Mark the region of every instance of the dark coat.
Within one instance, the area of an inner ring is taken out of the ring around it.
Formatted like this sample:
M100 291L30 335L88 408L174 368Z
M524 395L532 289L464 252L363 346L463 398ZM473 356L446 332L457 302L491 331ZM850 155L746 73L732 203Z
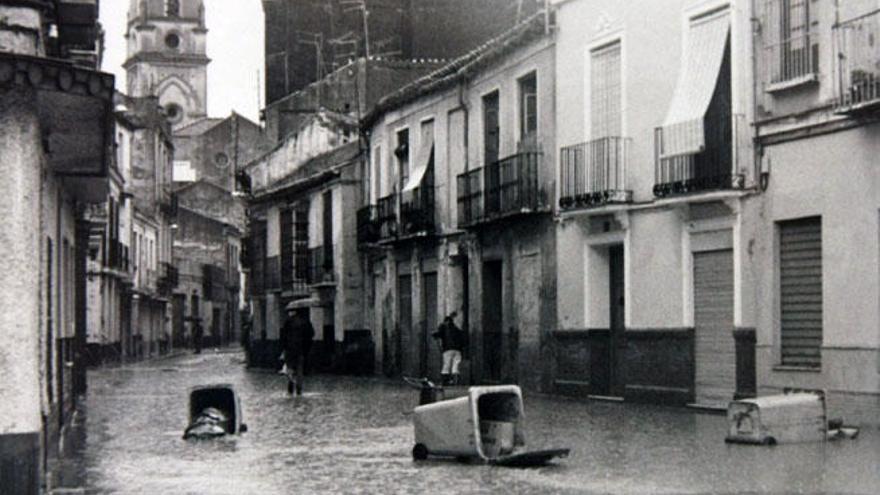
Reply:
M465 342L465 335L463 331L457 327L451 319L446 319L439 327L437 332L432 334L433 337L441 340L441 348L443 352L450 350L464 351Z
M293 316L286 318L281 330L281 338L284 351L292 355L308 355L315 332L313 327L308 319L298 313Z

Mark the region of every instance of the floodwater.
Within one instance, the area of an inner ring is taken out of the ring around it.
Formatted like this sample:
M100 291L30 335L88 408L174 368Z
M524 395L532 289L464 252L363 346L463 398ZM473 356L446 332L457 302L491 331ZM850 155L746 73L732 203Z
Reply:
M88 397L66 459L59 468L61 481L56 493L193 494L374 493L768 493L878 493L880 485L880 430L863 428L857 440L763 447L724 444L725 417L682 409L603 402L581 402L526 394L527 448L571 447L571 457L544 468L518 469L436 460L413 462L410 454L413 443L411 412L417 401L418 392L388 379L329 376L308 377L304 397L289 398L282 375L245 370L240 352L207 353L90 372ZM232 383L239 392L248 433L211 441L185 441L180 438L186 425L187 389L194 385L219 382Z

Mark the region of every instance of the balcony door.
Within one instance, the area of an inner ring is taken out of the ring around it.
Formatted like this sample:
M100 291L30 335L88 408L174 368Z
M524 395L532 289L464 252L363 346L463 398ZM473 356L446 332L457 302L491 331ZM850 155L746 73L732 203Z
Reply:
M484 150L483 164L485 172L485 176L486 212L496 212L500 207L500 197L499 193L500 183L500 167L494 166L500 157L500 138L499 93L495 91L483 97Z
M615 175L619 156L617 143L622 134L621 46L619 40L590 51L590 138L592 145L587 148L589 156L585 157L588 190L596 192L618 189L622 178Z

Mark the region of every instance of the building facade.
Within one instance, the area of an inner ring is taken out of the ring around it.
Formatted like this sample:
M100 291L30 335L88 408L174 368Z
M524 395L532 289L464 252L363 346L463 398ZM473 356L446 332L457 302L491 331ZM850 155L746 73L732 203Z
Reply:
M240 259L243 234L246 226L245 206L237 176L246 164L267 149L268 145L261 127L233 112L228 118L203 118L175 130L174 189L179 211L174 248L175 265L179 270L181 283L173 298L173 335L176 342L192 344L192 328L197 322L203 327L203 345L222 345L238 341L241 327L240 310L243 302Z
M761 302L756 312L758 389L761 394L774 393L788 387L825 389L830 413L856 422L877 423L877 411L880 406L880 319L877 301L880 296L878 230L877 133L876 114L878 99L877 69L880 56L875 40L880 28L875 1L755 2L753 15L762 25L753 38L756 61L756 126L763 194L754 201L755 243L751 247L756 299Z
M0 376L0 487L13 493L36 494L50 484L47 475L50 461L59 454L59 435L73 416L77 395L85 393L85 355L87 314L86 268L91 224L86 219L87 205L104 202L110 186L108 177L112 154L113 76L96 71L100 58L96 5L84 3L61 5L57 2L35 1L31 2L0 2L0 100L0 156L7 186L1 200L3 240L3 268L0 272L0 329Z
M386 373L440 378L441 352L438 341L432 337L443 317L456 312L456 323L469 334L463 376L468 383L514 382L538 391L547 380L542 351L555 319L555 232L552 214L554 167L554 44L545 15L537 14L445 66L384 98L365 119L365 132L369 139L369 156L362 208L358 214L358 232L365 272L365 321L369 322L377 344L377 366Z
M340 370L350 367L343 355L343 343L362 337L361 306L362 275L357 255L355 215L345 213L355 211L359 200L360 147L357 122L354 118L324 110L301 122L297 132L291 134L271 151L248 165L246 171L251 178L252 190L250 201L248 257L249 261L248 294L253 314L253 324L248 346L250 366L278 367L280 328L286 316L285 307L292 302L307 311L316 333L316 344L311 355L312 369Z
M752 138L750 10L745 2L663 1L625 8L613 2L578 0L557 3L557 122L558 170L558 327L554 341L556 390L582 395L607 396L643 401L723 407L734 397L755 394L754 344L756 303L751 259L756 239L748 226L761 220L751 217L748 200L758 192Z

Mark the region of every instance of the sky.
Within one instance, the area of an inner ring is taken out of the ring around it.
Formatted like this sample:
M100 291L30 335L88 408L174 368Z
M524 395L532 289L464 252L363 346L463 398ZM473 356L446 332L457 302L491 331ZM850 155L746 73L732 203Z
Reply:
M264 76L263 13L260 0L205 0L206 24L209 31L207 41L207 55L212 60L208 67L208 114L212 117L226 117L232 110L258 123L259 106L258 100L264 103L263 84L257 83L258 73L261 82ZM121 66L126 56L126 46L124 36L129 0L105 0L100 3L100 20L106 32L105 39L106 49L103 60L102 70L116 74L116 88L124 92L126 87L125 73Z

